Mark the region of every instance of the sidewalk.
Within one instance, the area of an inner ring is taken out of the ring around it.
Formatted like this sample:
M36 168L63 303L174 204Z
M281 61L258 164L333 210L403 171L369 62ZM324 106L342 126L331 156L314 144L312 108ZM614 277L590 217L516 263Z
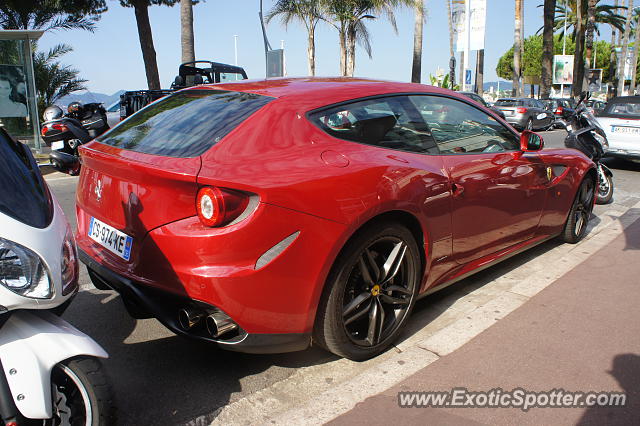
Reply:
M358 404L355 408L330 422L334 425L417 424L565 425L569 424L592 425L639 425L640 418L640 219L630 226L610 244L532 298L525 304L454 352L441 358L389 389ZM517 388L538 392L559 389L570 391L613 391L627 393L626 407L559 408L533 408L526 412L516 408L399 408L398 391L449 391L463 386L472 391L488 391L497 387L507 391Z

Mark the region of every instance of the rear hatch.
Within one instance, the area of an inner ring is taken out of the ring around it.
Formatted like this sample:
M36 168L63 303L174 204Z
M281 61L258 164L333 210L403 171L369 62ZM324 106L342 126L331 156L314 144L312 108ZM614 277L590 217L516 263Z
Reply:
M521 100L511 99L500 99L495 103L494 107L502 111L506 118L507 117L513 116L517 113L517 108L523 106L523 102Z
M82 147L82 171L77 193L78 239L81 247L102 245L109 250L111 259L135 261L137 250L148 232L162 225L196 215L197 176L201 166L201 154L217 143L250 115L269 102L272 98L246 93L205 89L180 91L148 106L93 142ZM125 238L130 250L126 253L108 246L120 237ZM110 235L104 242L99 234L89 235L96 223Z
M597 118L598 121L606 133L609 144L611 150L624 150L636 153L640 152L640 102L634 100L620 100L617 102L610 102L605 109Z

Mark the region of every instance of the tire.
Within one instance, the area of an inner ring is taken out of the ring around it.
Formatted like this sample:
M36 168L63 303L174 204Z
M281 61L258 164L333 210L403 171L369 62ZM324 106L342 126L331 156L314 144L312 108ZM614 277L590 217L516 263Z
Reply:
M49 425L71 424L72 426L89 424L93 426L103 426L116 424L115 411L111 395L111 391L102 369L102 364L98 359L89 357L77 357L58 364L53 368L51 376L53 408L53 418L45 421L44 424Z
M405 227L396 223L382 222L367 227L346 244L334 264L327 280L320 302L314 328L314 341L335 354L356 361L369 359L385 351L397 337L409 316L414 304L421 280L422 263L418 246L411 232Z
M605 173L605 182L599 182L597 195L596 202L598 204L607 204L611 202L613 197L613 193L614 187L613 180L611 176Z
M533 131L533 119L531 118L529 118L526 123L525 125L525 129L531 131Z
M583 239L586 234L587 227L593 206L593 201L595 186L594 180L587 176L582 182L578 190L570 211L562 233L562 238L564 242L574 244Z

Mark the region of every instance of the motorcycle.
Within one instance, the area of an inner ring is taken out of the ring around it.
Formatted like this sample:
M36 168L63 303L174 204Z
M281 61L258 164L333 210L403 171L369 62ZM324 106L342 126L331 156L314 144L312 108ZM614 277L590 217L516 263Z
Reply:
M0 416L4 425L38 424L53 425L83 424L100 425L113 423L113 410L111 393L98 359L109 357L100 345L59 317L78 292L79 264L72 230L60 206L47 187L29 148L13 140L5 130L0 127L0 235Z
M73 175L78 175L80 168L78 152L78 146L88 142L108 130L106 111L101 103L90 103L82 105L78 102L71 102L68 107L68 113L64 115L61 108L54 105L46 108L43 115L44 121L41 128L41 134L44 142L51 146L50 162L56 170Z
M582 152L590 158L596 165L598 176L598 191L596 197L596 204L607 204L612 200L614 187L613 182L613 174L609 168L602 162L608 142L604 131L586 105L586 101L589 97L588 93L583 93L580 97L578 104L569 119L566 127L568 134L564 141L565 147L577 149Z

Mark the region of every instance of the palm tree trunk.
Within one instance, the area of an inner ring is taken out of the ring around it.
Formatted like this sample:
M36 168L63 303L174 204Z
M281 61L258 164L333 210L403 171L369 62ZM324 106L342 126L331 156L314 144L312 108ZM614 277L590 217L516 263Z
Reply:
M341 76L347 76L347 54L346 33L346 29L344 24L342 24L339 33L340 57L340 72Z
M313 24L309 27L308 34L308 46L307 50L308 60L308 72L310 76L315 76L315 27Z
M484 76L484 49L477 50L476 73L476 93L482 97L483 92Z
M632 95L635 93L636 83L636 79L638 59L638 45L640 41L640 20L636 25L635 37L634 42L634 48L632 60L631 65L631 72L632 72L629 91L630 95Z
M192 0L180 0L181 33L181 63L195 61L194 35L193 26L193 17Z
M148 2L145 0L134 0L133 3L140 42L148 85L149 90L160 90L160 84L158 70L156 59L156 53L154 47L152 34L148 12Z
M574 69L572 85L572 95L575 97L579 97L583 89L583 82L585 75L584 70L585 66L584 55L585 33L584 18L582 4L582 2L587 0L576 0L576 13L577 17L576 26L575 49L574 58Z
M453 27L451 11L451 0L445 0L447 3L448 23L449 31L449 41L450 57L450 61L449 80L452 91L455 84L455 54L453 38Z
M422 51L423 35L424 13L424 7L423 0L418 0L416 4L415 15L414 38L413 54L412 73L411 81L414 83L421 83L421 73Z
M617 95L622 96L624 90L625 80L625 69L626 59L628 52L628 48L632 15L633 11L633 0L628 1L627 17L625 25L625 29L622 41L622 53L618 65L618 82Z
M593 54L594 44L594 38L595 16L595 10L598 0L588 0L587 20L586 31L586 40L585 44L586 48L586 67L589 68L591 67Z
M611 50L610 55L609 76L609 80L613 86L617 86L616 71L616 33L620 34L612 25L611 30L612 30L611 37ZM610 85L607 95L607 101L611 98L613 94L613 89ZM617 9L619 3L618 0L615 0L614 5Z
M554 20L555 16L556 0L544 0L544 17L543 44L542 67L541 77L540 96L543 99L548 99L550 96L551 89L553 82L552 74L553 70L554 42L553 34Z
M521 72L521 61L522 39L521 29L522 27L521 23L522 19L522 0L515 0L515 19L514 42L514 56L513 79L513 97L522 97L523 95L520 82Z
M353 77L355 69L355 58L356 36L356 32L354 24L350 24L348 28L347 37L347 66L346 64L347 72L347 76Z

